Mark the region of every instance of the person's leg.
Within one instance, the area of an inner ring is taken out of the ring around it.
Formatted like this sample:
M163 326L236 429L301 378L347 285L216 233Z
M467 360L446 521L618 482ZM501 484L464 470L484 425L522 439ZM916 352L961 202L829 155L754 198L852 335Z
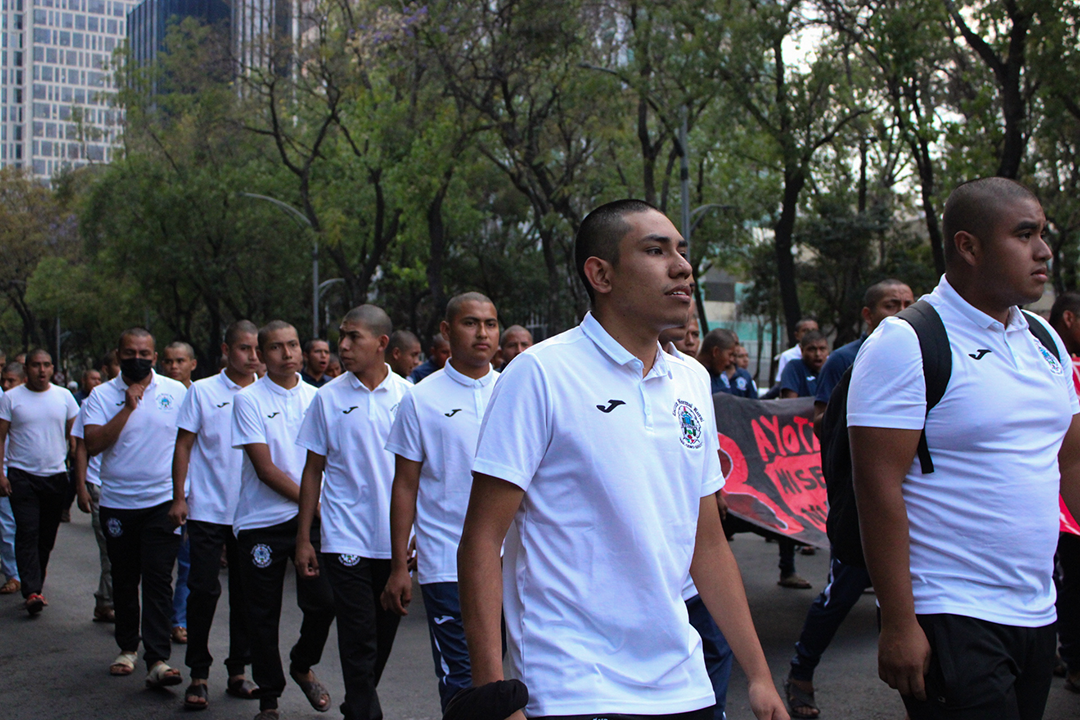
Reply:
M1074 684L1080 685L1080 536L1062 532L1060 536L1057 555L1062 574L1057 600L1058 634L1060 644L1060 655Z
M7 475L11 488L10 501L16 526L15 541L16 561L20 572L22 597L26 598L33 594L41 594L43 580L40 562L39 541L41 514L39 491L36 478L15 468L8 468Z
M41 490L39 495L40 515L40 522L38 538L38 552L42 586L47 575L48 562L54 547L62 514L66 507L68 488L68 473L59 473L48 477L36 478L40 482Z
M237 565L230 564L230 572L239 569L247 603L246 609L251 642L253 679L259 686L260 710L275 709L286 684L279 649L279 626L284 578L290 555L287 550L295 544L295 523L284 523L273 527L241 531L237 536L240 557ZM293 535L289 539L290 527Z
M400 616L383 608L381 601L381 595L389 578L391 569L391 561L383 559L372 559L371 563L373 600L375 611L376 630L378 654L375 669L375 683L378 684L390 656L400 621Z
M1054 623L1041 628L1015 628L1012 633L1017 636L1014 653L1019 665L1019 672L1015 682L1015 692L1020 720L1041 720L1044 712L1053 678L1053 670L1055 663L1054 649L1057 633Z
M302 612L302 621L299 638L290 653L290 675L295 679L309 674L313 666L318 665L335 615L334 609L335 598L331 585L326 573L320 573L318 577L307 579L297 577L297 604ZM319 529L319 523L314 521L310 530L310 540L317 554L321 546ZM296 521L292 521L292 529L290 557L295 551Z
M346 720L377 720L382 714L376 690L375 669L379 654L376 625L375 605L372 601L374 585L370 560L353 555L321 554L321 566L332 588L337 625L339 653L346 695L340 710Z
M248 665L252 663L250 640L244 588L241 578L240 567L241 560L236 539L230 526L222 526L225 530L225 551L228 567L229 609L229 631L230 637L229 654L224 663L230 678L243 676Z
M186 531L181 535L181 542L178 550L176 562L176 580L172 600L172 606L171 627L184 629L181 635L186 641L188 598L189 594L188 581L190 570L190 546Z
M699 595L685 601L691 626L701 635L705 664L713 687L716 704L714 711L713 720L721 720L725 719L726 697L733 659L733 654L726 640Z
M140 536L140 556L142 572L142 588L143 614L142 625L145 661L149 670L158 662L168 661L171 655L170 626L173 593L172 582L172 573L181 538L168 516L169 502L145 510L145 519Z
M844 564L833 556L831 560L828 584L815 600L807 614L801 634L795 646L796 653L791 662L791 678L795 680L810 683L817 665L841 624L866 589L872 584L867 571L863 568Z
M3 496L0 500L0 570L3 574L6 581L19 581L20 577L18 571L15 550L15 537L16 529L14 516L11 509L10 499Z
M433 658L442 708L444 712L451 699L461 690L471 685L471 665L464 636L457 583L450 582L424 584L420 586L426 614Z
M95 594L95 606L98 616L113 608L113 596L111 566L107 550L106 538L100 516L100 486L87 483L86 487L90 497L91 511L91 519L99 551L99 561L101 569L98 588Z
M112 571L115 622L114 635L121 652L136 652L139 645L140 608L138 594L141 568L139 535L140 529L139 511L113 509L102 507L100 511L102 524L106 531L107 549Z
M221 588L219 578L221 549L224 544L223 526L189 519L187 523L187 532L190 550L190 570L187 580L189 591L187 602L187 616L188 642L185 661L190 670L191 680L207 680L213 658L208 647L209 636Z

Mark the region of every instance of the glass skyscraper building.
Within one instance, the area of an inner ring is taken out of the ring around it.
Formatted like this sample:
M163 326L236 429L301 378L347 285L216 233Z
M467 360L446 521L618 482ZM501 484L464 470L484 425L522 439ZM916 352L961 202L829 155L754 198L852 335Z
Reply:
M95 162L109 162L120 131L122 117L112 101L116 90L113 81L113 53L125 39L127 15L136 4L114 0L0 0L0 167L28 168L37 178L48 179L65 167L76 167Z

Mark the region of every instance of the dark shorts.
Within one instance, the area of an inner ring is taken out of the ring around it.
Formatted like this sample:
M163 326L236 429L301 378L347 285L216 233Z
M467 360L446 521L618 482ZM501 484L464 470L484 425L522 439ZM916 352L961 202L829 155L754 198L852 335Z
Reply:
M932 650L930 669L925 679L927 700L920 701L906 695L903 699L911 720L1038 720L1042 717L1049 691L1055 659L1055 625L1033 628L1009 626L957 615L938 614L917 616Z
M684 713L661 715L637 715L594 713L585 715L563 716L548 716L537 718L530 718L530 720L712 720L714 707L710 706L703 709Z

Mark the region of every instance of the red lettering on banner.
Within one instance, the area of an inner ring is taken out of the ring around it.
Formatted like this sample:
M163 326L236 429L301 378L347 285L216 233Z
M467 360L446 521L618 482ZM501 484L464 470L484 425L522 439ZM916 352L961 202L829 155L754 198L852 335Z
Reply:
M799 439L794 427L790 425L785 425L782 430L782 435L785 447L791 455L799 454L801 449Z
M787 454L783 446L779 421L779 417L775 415L768 419L763 415L759 419L763 426L771 432L774 438L776 453L783 455ZM766 458L766 462L769 460Z
M812 421L797 415L793 420L798 429L799 436L802 441L806 452L820 452L820 446L816 436L814 434Z
M827 503L827 494L820 468L820 457L811 453L792 456L778 457L766 465L765 471L779 491L785 503L793 513L803 518L823 532L826 530Z
M773 454L777 454L779 450L769 441L757 420L751 420L751 428L763 462L769 462L769 456L767 450Z
M731 470L726 480L724 491L729 507L735 512L748 516L760 516L754 507L755 501L767 507L775 516L779 524L778 530L791 534L804 531L803 525L768 496L752 486L748 481L748 465L742 451L734 440L718 432L721 455L727 455L731 463Z

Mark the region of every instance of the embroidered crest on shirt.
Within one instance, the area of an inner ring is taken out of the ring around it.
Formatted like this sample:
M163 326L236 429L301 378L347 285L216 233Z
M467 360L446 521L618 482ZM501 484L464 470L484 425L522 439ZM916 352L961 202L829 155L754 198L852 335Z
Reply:
M267 568L271 563L272 554L270 547L265 544L261 543L254 546L251 552L253 560L253 564L258 568Z
M122 534L123 530L122 525L120 520L116 518L109 518L106 524L106 527L109 535L114 538L119 538Z
M1064 371L1061 365L1058 361L1041 343L1037 343L1038 350L1044 359L1049 365L1052 372L1056 375L1063 375Z
M354 567L360 562L360 556L353 554L339 554L339 560L342 565L346 567Z
M701 414L693 404L683 400L677 400L673 409L673 413L680 425L680 439L685 448L696 449L702 447L704 435L703 430L703 419Z
M167 411L172 409L174 404L172 396L166 395L161 395L157 399L157 403L158 407L162 410Z

